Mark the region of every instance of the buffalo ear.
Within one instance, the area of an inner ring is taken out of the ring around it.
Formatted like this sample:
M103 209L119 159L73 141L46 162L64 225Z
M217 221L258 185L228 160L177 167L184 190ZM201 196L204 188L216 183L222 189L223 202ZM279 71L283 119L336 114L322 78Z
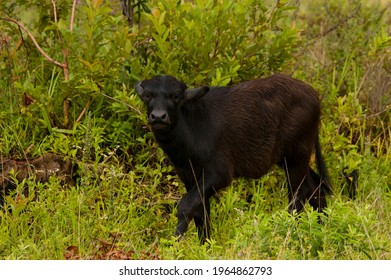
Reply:
M142 81L138 82L135 86L135 89L140 98L143 98L144 89L141 84L142 84Z
M207 93L209 92L210 88L209 86L204 86L200 87L191 89L186 89L184 97L185 101L191 101L191 100L195 101L201 98Z

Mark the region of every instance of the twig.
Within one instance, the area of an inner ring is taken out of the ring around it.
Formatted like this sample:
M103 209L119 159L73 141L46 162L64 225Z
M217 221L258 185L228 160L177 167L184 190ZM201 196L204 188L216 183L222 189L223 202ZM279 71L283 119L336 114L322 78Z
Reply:
M18 25L23 31L27 33L27 34L33 42L35 46L38 50L44 57L46 60L64 69L67 68L67 65L59 62L50 57L40 46L33 35L32 34L23 24L12 18L5 16L7 17L0 17L0 20L11 22L12 22Z
M265 21L269 23L271 21L276 10L280 4L280 0L277 0L275 3L275 4L272 9L270 13L269 18Z
M19 28L26 32L39 52L43 55L46 60L63 69L64 78L67 83L69 80L69 69L67 59L69 51L66 47L62 49L63 54L64 58L64 63L61 63L50 57L40 46L32 34L23 24L16 20L7 16L3 17L0 17L0 20L6 21L14 23L19 26ZM70 108L69 100L64 99L63 103L64 117L64 125L67 127L69 123L69 106ZM72 8L72 13L71 17L70 30L72 31L73 27L75 7L78 0L74 0ZM57 16L55 0L51 0L53 6L55 21L57 21ZM57 30L60 42L63 46L63 42L59 32Z
M347 22L356 17L357 17L361 9L361 3L359 3L353 12L345 18L343 19L339 19L337 23L326 30L319 33L319 34L312 36L307 39L307 43L302 51L293 57L297 58L296 59L304 54L307 50L310 44L311 44L321 38L325 37L339 28L343 27ZM330 11L329 10L327 4L326 5L326 10Z
M386 106L383 110L382 110L378 112L364 117L367 119L378 116L387 111L391 109L391 103L387 105Z
M56 5L55 0L51 0L53 7L54 21L56 24L57 22L57 16Z
M100 93L100 94L111 100L118 102L128 107L137 113L137 114L142 115L142 112L137 108L118 99L112 97L101 92Z
M63 66L64 76L65 81L69 82L69 69L67 60L68 54L68 48L67 50L66 48L62 50L64 58L64 62Z
M79 116L75 122L76 123L78 123L81 119L87 110L87 109L89 106L91 102L91 96L90 96L87 101L82 111Z
M5 49L7 53L7 61L9 68L9 72L11 84L10 83L13 92L16 97L17 92L16 94L15 82L14 84L15 80L14 79L12 70L13 70L11 61L12 57L11 58L8 42L8 38L4 35L2 35L2 47L5 46ZM8 104L12 104L11 102Z
M22 31L20 27L18 25L18 30L20 34L22 42L23 45L26 51L27 57L29 57L29 50L27 46L26 45L25 40L24 40ZM29 61L31 60L27 59L27 64L28 66L30 62Z
M71 33L73 31L74 23L75 10L76 8L77 0L74 0L73 2L71 15L70 24L70 29Z
M64 126L67 127L68 127L69 121L69 109L71 105L70 100L67 98L66 97L63 101L63 105L64 119Z
M345 18L341 19L340 18L336 24L325 31L322 32L316 36L308 39L310 40L314 40L319 38L324 37L330 33L334 31L344 25L350 20L353 18L357 17L361 9L361 3L358 3L358 4L354 11L349 15ZM328 7L326 4L326 9L328 9ZM330 14L331 16L331 12L329 12Z

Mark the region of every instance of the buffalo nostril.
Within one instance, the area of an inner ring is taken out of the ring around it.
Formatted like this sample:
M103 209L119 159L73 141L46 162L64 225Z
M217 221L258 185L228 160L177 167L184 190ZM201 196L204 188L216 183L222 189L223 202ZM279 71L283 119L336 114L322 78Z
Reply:
M168 116L166 112L152 112L150 115L150 119L153 121L166 121L168 118Z

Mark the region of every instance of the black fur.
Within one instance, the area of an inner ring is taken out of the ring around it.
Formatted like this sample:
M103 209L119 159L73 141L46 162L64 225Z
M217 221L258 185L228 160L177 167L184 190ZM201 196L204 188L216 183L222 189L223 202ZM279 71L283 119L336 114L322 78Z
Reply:
M301 212L307 199L311 206L320 211L327 206L325 196L330 190L326 168L322 158L318 138L318 129L320 118L320 103L314 88L298 80L279 74L267 78L245 82L233 87L202 87L188 90L185 84L170 76L159 76L140 82L136 86L136 91L147 106L148 120L157 141L173 163L180 178L186 186L187 193L182 199L178 207L178 224L175 235L183 235L186 231L190 221L194 219L201 240L209 238L210 228L209 216L210 210L209 198L219 190L229 185L234 177L258 178L267 173L272 165L277 164L286 171L288 182L289 211ZM314 148L320 176L310 168L309 163Z

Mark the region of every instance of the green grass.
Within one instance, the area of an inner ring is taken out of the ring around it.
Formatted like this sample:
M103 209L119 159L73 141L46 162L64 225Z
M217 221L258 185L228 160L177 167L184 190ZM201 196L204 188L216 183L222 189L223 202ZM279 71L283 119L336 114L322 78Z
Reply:
M149 184L144 176L136 176L134 172L124 173L119 166L106 164L98 178L91 177L87 185L64 189L55 178L46 185L29 182L30 190L34 190L36 194L12 202L10 197L4 206L7 211L0 211L0 259L63 259L67 248L74 245L79 249L79 258L86 259L97 258L102 249L102 243L107 242L116 250L130 253L133 258L186 259L391 259L391 198L388 177L390 170L390 164L370 157L361 171L360 185L357 199L353 201L340 194L336 193L329 198L329 207L321 217L323 224L318 223L319 214L309 208L299 216L288 215L285 190L279 187L284 178L277 171L260 180L237 180L225 191L221 192L212 202L212 238L209 244L200 247L193 223L184 238L178 242L172 236L176 221L174 209L182 190L174 178L168 189L157 191L159 181ZM251 199L245 199L251 194Z

